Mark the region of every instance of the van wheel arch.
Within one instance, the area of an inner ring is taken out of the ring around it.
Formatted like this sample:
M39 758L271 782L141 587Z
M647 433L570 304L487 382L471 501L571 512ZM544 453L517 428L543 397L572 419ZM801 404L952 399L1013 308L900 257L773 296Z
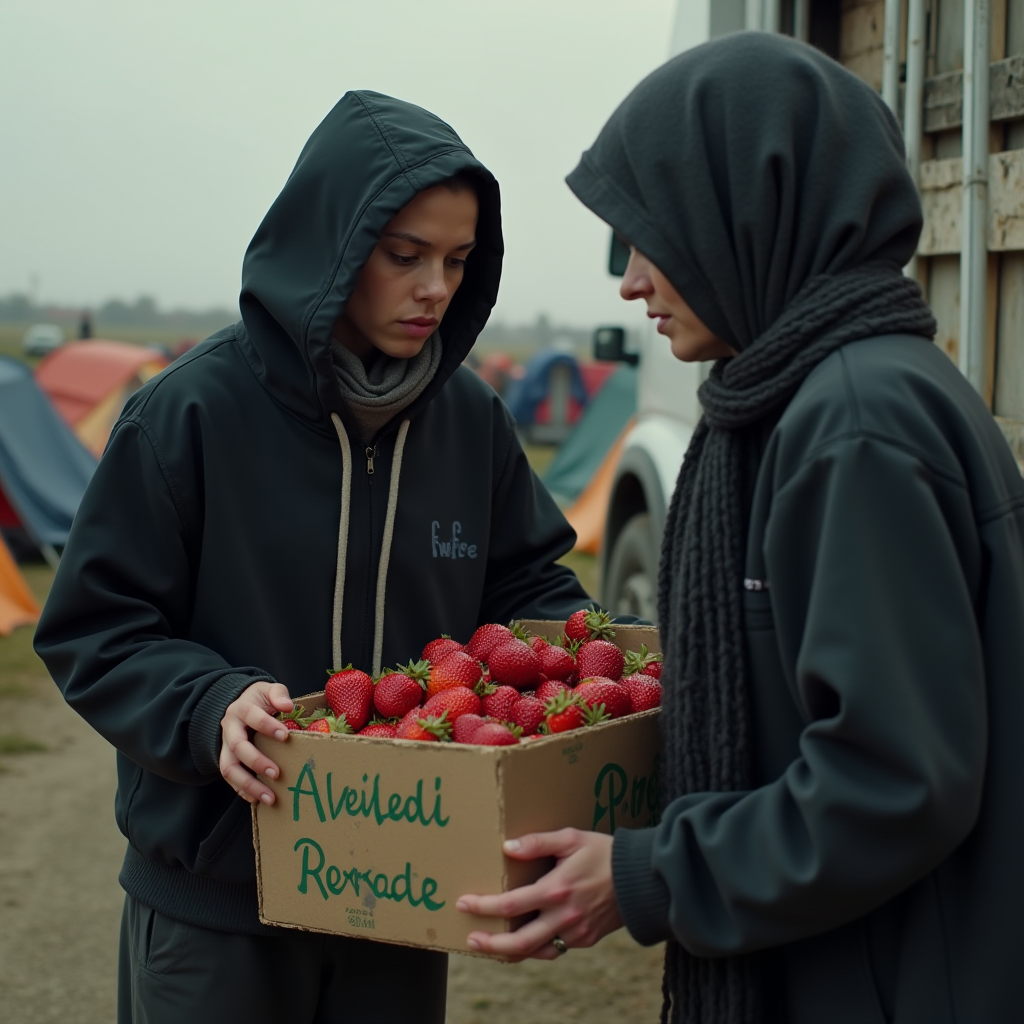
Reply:
M642 448L626 448L619 465L609 504L602 555L602 604L614 613L632 614L656 622L656 607L651 596L656 594L658 556L666 510L661 485L654 463ZM644 615L635 610L641 603L644 607Z

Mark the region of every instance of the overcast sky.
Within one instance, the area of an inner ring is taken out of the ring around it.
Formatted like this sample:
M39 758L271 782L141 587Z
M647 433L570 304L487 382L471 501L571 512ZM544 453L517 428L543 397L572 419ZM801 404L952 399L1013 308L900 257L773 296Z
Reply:
M243 252L311 131L346 89L371 88L424 105L449 122L501 182L507 252L496 319L530 321L541 311L560 322L587 324L624 318L615 283L604 271L608 232L568 191L563 179L629 88L668 57L676 0L167 0L0 0L0 294L36 288L37 299L84 305L151 294L163 307L235 306ZM705 16L683 25L682 38L700 41Z

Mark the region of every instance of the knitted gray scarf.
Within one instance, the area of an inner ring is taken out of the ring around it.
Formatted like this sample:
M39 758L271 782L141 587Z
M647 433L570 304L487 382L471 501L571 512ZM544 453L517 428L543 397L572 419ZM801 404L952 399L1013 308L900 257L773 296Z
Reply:
M776 323L735 358L719 361L698 393L705 412L692 438L667 515L659 575L659 618L665 659L663 713L665 802L690 793L736 791L750 788L751 725L746 676L742 610L747 496L752 493L760 451L755 426L783 409L814 367L842 345L870 337L899 333L932 337L937 327L917 285L890 264L869 264L839 273L811 278ZM756 954L716 959L692 956L677 942L667 948L662 1021L682 1024L757 1024L761 1007Z
M376 353L368 366L339 342L331 339L331 355L340 389L347 408L358 429L361 441L369 443L386 424L414 402L430 383L440 365L443 349L439 331L435 331L416 355L408 359L393 358L381 352Z

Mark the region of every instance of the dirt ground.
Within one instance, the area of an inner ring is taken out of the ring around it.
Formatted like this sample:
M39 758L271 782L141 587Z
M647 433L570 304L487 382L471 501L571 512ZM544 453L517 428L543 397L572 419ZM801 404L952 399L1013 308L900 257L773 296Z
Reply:
M0 640L0 1020L14 1024L107 1024L114 1020L117 938L123 894L116 882L125 844L113 821L114 757L111 748L65 705L31 650L28 628ZM449 1024L551 1024L585 1020L593 1024L658 1020L662 948L642 949L620 931L589 951L574 950L553 964L536 962L511 966L463 956L450 958ZM40 599L46 594L51 574L43 567L27 567L26 575Z

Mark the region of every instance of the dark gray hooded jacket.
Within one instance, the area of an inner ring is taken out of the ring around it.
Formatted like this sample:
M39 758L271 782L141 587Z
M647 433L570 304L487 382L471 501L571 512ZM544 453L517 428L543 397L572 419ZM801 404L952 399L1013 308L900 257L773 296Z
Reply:
M693 954L710 957L761 951L768 1020L802 1024L995 1024L1024 1019L1024 813L1024 481L987 408L942 351L917 336L888 336L847 343L813 369L768 434L751 500L746 551L745 633L754 737L753 785L748 791L688 794L669 804L658 828L615 834L614 883L626 926L644 944L674 938ZM754 34L740 34L691 51L657 70L627 98L567 180L581 200L654 261L705 323L741 350L767 330L810 277L910 254L919 232L920 210L902 163L897 125L867 88L810 48ZM879 130L892 144L878 148Z
M117 748L119 779L115 818L130 843L120 881L142 903L180 920L226 930L259 931L249 808L219 776L220 721L227 706L256 679L277 679L295 695L320 689L337 659L370 671L377 640L382 665L406 662L442 632L465 641L478 624L524 616L563 618L588 600L571 571L553 563L574 544L574 535L525 460L510 415L494 392L461 365L495 303L502 253L497 184L446 123L417 107L370 92L345 95L314 133L246 252L240 322L205 341L134 395L114 432L80 509L37 633L36 648L71 705ZM479 240L441 326L444 349L441 365L424 393L376 438L373 475L339 389L329 349L330 331L383 227L415 194L461 171L476 175L480 199ZM401 420L411 419L398 478L394 447ZM394 536L384 537L391 503ZM352 470L343 480L344 454Z

